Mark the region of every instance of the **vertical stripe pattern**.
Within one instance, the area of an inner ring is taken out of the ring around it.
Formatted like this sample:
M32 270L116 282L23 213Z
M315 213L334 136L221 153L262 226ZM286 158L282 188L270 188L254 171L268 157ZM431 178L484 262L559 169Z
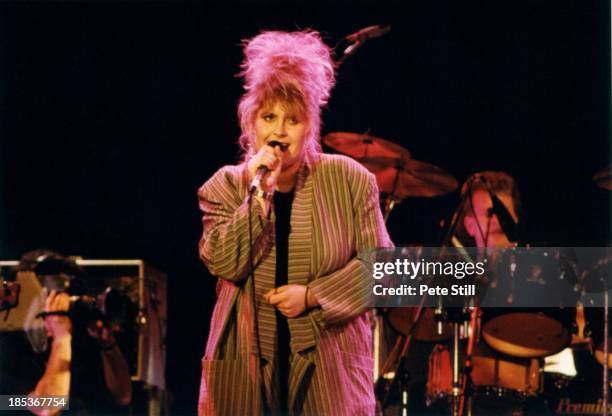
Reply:
M360 249L391 246L381 215L375 177L356 162L343 156L322 154L304 162L298 176L292 209L289 242L289 284L307 284L321 306L289 321L292 359L289 381L289 404L293 414L314 415L368 415L374 413L374 399L371 378L372 372L370 316L365 306L370 282L358 253ZM252 307L249 294L251 284L243 284L248 277L248 221L247 186L244 165L224 167L199 189L204 229L200 245L200 255L212 274L218 277L217 299L204 358L199 407L200 415L262 414L258 365L264 365L265 396L272 397L276 388L272 378L276 344L274 310L261 296L273 287L275 274L274 217L265 218L257 203L251 207L255 268L256 303L261 351L257 351Z

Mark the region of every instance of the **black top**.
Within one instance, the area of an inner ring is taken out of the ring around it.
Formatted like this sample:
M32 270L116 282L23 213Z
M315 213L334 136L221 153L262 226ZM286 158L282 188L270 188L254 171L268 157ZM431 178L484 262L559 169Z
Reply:
M276 217L275 224L276 256L275 288L288 284L288 257L290 226L291 209L294 197L294 190L287 193L275 192L274 197L274 210ZM277 349L278 366L277 374L280 387L278 402L281 414L288 413L288 382L290 362L290 335L287 318L276 309Z

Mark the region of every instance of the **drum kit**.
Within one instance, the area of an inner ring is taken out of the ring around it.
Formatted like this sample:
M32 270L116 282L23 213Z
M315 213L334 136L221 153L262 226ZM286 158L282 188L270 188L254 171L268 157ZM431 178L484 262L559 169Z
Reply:
M586 388L599 391L599 402L593 405L597 414L608 414L608 369L612 368L608 344L608 290L612 285L612 257L606 257L580 272L570 258L555 248L529 256L524 256L518 264L505 257L497 260L493 271L503 283L504 273L510 273L535 296L560 296L558 307L536 308L507 307L512 303L512 290L502 284L489 288L506 307L495 308L481 307L477 299L467 299L463 306L439 304L437 308L416 307L393 307L377 313L374 340L376 391L380 414L413 414L408 398L414 385L406 361L414 344L429 345L428 368L424 397L417 398L426 404L416 413L464 415L495 414L523 414L529 403L536 403L530 413L555 414L556 409L550 409L546 401L556 395L545 389L561 389L576 375L572 357L575 351L594 342L591 357L599 362L602 373L601 381ZM409 197L431 197L444 195L457 190L458 183L452 175L437 166L413 159L410 152L393 142L366 134L335 132L324 137L323 142L329 147L358 161L377 177L385 221L396 204ZM612 190L612 168L608 167L596 173L592 180L601 188ZM582 308L588 301L584 293L598 293L605 297L604 308ZM560 294L555 283L558 279L570 279L572 291ZM392 338L383 336L384 332L397 336L394 346L384 355L382 344L393 345ZM569 357L571 370L559 370L559 363ZM544 382L546 378L557 377L551 388ZM593 327L584 334L585 321ZM603 321L594 314L604 315ZM449 245L457 241L449 238Z

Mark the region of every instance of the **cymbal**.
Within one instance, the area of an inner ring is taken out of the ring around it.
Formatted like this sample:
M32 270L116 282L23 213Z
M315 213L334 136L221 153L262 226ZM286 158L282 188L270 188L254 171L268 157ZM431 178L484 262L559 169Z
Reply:
M336 132L327 134L322 141L328 146L333 149L356 159L374 157L403 158L409 159L411 156L410 152L401 146L390 141L367 134L362 134L346 132Z
M388 194L396 200L400 200L406 197L431 197L443 195L452 192L457 188L458 184L455 178L441 168L428 163L411 159L397 159L382 157L357 158L357 160L376 176L380 192Z
M612 190L612 165L602 169L595 174L592 179L596 184L597 186L607 190Z

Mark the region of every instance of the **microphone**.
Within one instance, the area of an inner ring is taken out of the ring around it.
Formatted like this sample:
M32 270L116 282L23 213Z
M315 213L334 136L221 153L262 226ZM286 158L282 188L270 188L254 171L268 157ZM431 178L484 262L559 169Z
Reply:
M516 223L506 207L501 201L491 190L484 176L480 176L480 180L485 184L488 192L492 201L492 211L497 217L501 227L510 242L514 242L518 241L518 228Z
M369 26L358 31L345 37L345 41L346 40L352 43L344 50L343 54L346 56L351 55L361 44L367 40L383 36L391 30L391 25L380 26L382 25L372 25L374 26Z
M362 29L352 34L346 36L345 39L350 42L362 42L370 39L379 37L384 35L392 29L390 25L383 26L379 25L373 25Z
M496 195L489 191L492 202L492 208L499 221L501 227L510 242L518 242L518 234L517 225L505 206L499 199Z
M263 178L270 170L267 166L261 164L258 168L249 188L249 192L253 193L255 189L259 188L261 184L261 181ZM285 152L289 146L289 144L280 142L275 140L273 140L265 144L274 148L278 146L282 152Z

